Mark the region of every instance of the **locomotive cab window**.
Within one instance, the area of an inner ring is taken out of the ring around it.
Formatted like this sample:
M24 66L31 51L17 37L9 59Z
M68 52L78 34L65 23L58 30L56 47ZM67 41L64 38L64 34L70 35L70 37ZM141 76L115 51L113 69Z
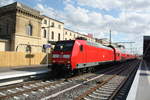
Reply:
M54 51L72 51L73 45L74 45L74 41L61 41L57 42L54 48Z
M80 51L83 51L83 45L80 45Z

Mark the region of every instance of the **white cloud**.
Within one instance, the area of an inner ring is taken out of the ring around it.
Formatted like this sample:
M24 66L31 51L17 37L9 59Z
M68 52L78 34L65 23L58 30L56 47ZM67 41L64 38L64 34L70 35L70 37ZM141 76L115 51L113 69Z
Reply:
M0 0L0 7L10 4L16 1L14 0Z
M122 0L77 0L77 1L79 5L88 6L95 8L103 9L107 10L121 7L122 5Z
M65 0L65 6L63 10L61 11L54 10L54 9L46 5L37 4L36 8L42 12L42 13L47 15L53 18L61 19L65 23L65 27L66 27L75 31L86 33L93 33L95 37L103 38L107 36L108 37L106 34L108 34L110 28L112 31L112 35L118 36L119 39L117 40L124 41L135 41L137 45L134 47L138 47L141 48L143 39L142 41L143 34L150 34L150 21L149 16L150 18L150 13L148 13L148 10L150 10L149 6L146 5L150 3L149 1L141 0L136 0L133 4L133 0L131 0L125 3L125 0L117 0L113 1L107 0L104 1L100 0L79 0L77 1L79 5L84 5L89 6L95 8L108 10L115 9L120 9L121 12L119 13L117 17L110 15L105 14L105 15L100 12L95 12L94 10L86 9L88 8L83 8L83 6L74 6L71 0L67 0L66 2ZM126 37L119 37L122 34L126 34ZM147 4L144 6L145 2ZM146 9L143 11L141 10Z
M58 11L53 9L53 8L50 7L46 5L41 5L43 4L38 3L35 8L36 9L40 11L42 15L46 15L52 18L56 19L60 16L58 16Z
M149 4L150 6L150 1L148 0L77 0L77 2L79 5L92 7L95 8L107 10L116 9L131 11L137 12L141 12L146 11L144 12L149 12L150 7Z

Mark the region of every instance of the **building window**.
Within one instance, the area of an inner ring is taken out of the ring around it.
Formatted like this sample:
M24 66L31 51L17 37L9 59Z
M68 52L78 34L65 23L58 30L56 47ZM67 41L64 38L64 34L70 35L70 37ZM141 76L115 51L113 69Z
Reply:
M58 33L58 41L60 41L60 33Z
M27 24L26 31L29 36L33 36L32 35L33 28L31 24L29 24L28 26Z
M51 27L54 27L54 23L53 21Z
M7 22L6 27L6 34L9 34L9 24Z
M61 25L58 25L58 28L61 29Z
M54 39L54 32L52 30L51 39Z
M67 38L64 39L67 40Z
M64 33L67 35L67 32Z
M47 34L46 30L44 28L44 38L46 38L46 34Z
M47 24L47 20L44 20L44 24Z
M0 34L2 31L2 26L0 24Z
M70 37L72 35L70 31Z
M74 33L74 38L76 38L76 35Z

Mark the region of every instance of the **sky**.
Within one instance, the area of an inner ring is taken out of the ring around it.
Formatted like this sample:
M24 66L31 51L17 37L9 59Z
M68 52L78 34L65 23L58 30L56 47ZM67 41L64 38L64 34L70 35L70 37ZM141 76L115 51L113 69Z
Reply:
M150 35L150 0L0 0L0 6L3 6L14 2L17 1L35 9L39 10L41 13L50 17L56 19L65 23L65 27L77 32L80 32L84 34L88 34L89 33L94 35L94 37L99 38L105 38L109 39L109 33L111 29L112 37L112 41L115 42L135 42L132 44L124 44L129 51L132 50L128 48L133 48L134 52L141 54L142 53L143 43L143 35Z

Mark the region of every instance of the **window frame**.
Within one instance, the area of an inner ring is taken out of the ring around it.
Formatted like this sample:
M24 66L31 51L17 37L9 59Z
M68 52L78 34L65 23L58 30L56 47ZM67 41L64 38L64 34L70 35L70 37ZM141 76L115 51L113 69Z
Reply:
M45 18L44 23L45 24L47 24L47 20Z
M53 21L51 24L51 27L55 27L55 25Z
M45 28L43 34L44 32L44 36L42 37L46 38L47 36L47 32Z
M54 32L52 30L51 35L51 39L54 40Z
M26 27L26 33L28 36L32 36L33 34L33 25L32 24L28 24Z
M61 25L59 23L58 28L61 29Z
M59 32L58 34L58 41L62 40L61 39L61 36Z

